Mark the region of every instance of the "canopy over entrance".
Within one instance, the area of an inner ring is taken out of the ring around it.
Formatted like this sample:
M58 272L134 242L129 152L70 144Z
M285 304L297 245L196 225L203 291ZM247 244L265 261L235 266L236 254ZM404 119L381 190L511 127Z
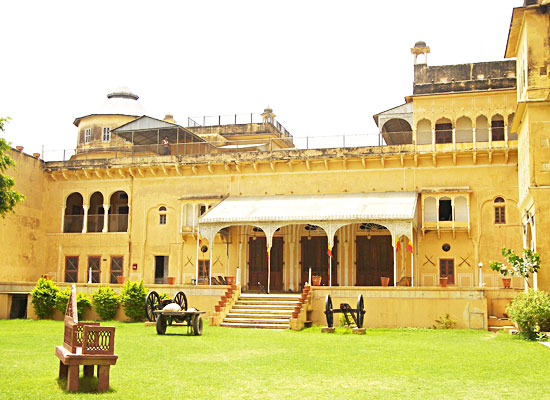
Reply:
M329 251L333 249L335 233L343 226L360 222L371 222L385 226L391 234L392 242L404 235L411 238L415 221L417 198L417 192L387 192L383 193L352 193L305 195L244 196L240 197L228 197L199 219L199 231L209 242L212 248L216 233L228 226L251 225L262 229L265 234L268 253L273 246L273 234L282 226L294 224L315 224L327 233Z

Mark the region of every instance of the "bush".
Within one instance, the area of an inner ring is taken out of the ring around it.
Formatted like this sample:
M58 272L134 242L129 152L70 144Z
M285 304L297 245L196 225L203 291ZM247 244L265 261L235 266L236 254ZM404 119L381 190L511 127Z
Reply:
M52 316L56 303L56 295L59 291L58 287L50 280L40 278L31 293L33 307L37 316L41 319Z
M134 321L142 321L145 317L145 300L147 292L143 284L143 279L139 282L134 282L126 281L122 287L121 296L121 301L125 314Z
M447 313L444 317L439 317L439 318L435 320L436 325L434 325L435 330L436 329L454 329L454 328L456 324L456 320L450 316L451 315Z
M529 289L529 291L519 294L511 303L507 308L507 312L510 317L518 326L522 335L531 340L536 339L536 332L550 328L550 295L544 291Z
M109 320L113 319L117 312L120 301L119 296L115 293L113 289L108 286L102 286L100 285L97 290L93 292L92 297L93 306L96 312L102 320Z
M70 295L71 287L69 286L63 291L58 291L56 295L56 301L55 308L63 314L65 313L68 301ZM81 320L87 307L91 307L91 303L90 298L86 293L77 293L77 307L78 319Z

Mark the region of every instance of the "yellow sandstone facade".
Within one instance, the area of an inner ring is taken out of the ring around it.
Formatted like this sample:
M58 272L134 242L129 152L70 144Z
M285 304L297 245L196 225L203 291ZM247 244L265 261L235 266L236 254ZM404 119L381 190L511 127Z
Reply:
M422 41L413 46L415 78L412 92L403 104L374 116L381 134L367 146L311 149L295 148L293 136L276 120L272 109L266 109L261 115L237 116L228 120L189 120L185 127L176 123L170 114L162 120L146 116L135 95L125 88L110 94L101 111L75 119L78 131L76 152L68 160L44 162L18 151L11 151L19 167L10 173L28 199L0 223L0 317L8 317L11 296L28 291L41 275L50 275L58 282L76 282L89 292L100 283L117 285L117 279L144 280L149 287L178 288L213 290L208 284L212 277L235 276L245 292L264 287L271 292L298 292L311 274L322 276L323 289L315 290L313 322L323 323L322 296L330 292L336 300L353 302L358 292L367 293L367 306L377 310L366 326L431 326L434 319L448 312L458 316L458 327L487 328L487 316L502 311L503 304L518 292L502 290L502 278L488 269L489 260L501 260L500 249L531 247L540 253L544 266L530 284L546 290L550 289L550 273L544 262L550 257L543 230L549 225L550 147L548 9L539 2L531 1L514 10L505 56L516 60L446 66L427 66L429 47ZM524 289L521 278L512 279L512 288ZM278 212L270 204L279 201L287 208ZM212 309L214 302L203 298L199 302ZM389 278L389 288L380 288L383 277ZM439 288L441 278L446 278L448 289ZM402 307L401 318L394 312Z

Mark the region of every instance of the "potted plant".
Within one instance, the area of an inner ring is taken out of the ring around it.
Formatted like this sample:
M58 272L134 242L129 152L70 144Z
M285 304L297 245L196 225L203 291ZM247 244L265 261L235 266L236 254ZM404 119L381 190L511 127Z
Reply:
M448 279L448 277L446 276L441 276L440 279L440 286L443 287L447 287Z
M123 275L119 275L117 276L116 277L117 283L119 284L123 284L125 279Z
M389 285L390 278L389 277L385 277L383 276L381 277L380 278L381 282L381 286L386 287Z
M168 276L167 279L167 283L170 285L174 285L175 283L175 277L171 276Z
M323 276L313 275L312 278L312 285L315 286L319 286L321 285L322 277Z
M498 272L503 275L503 284L505 288L510 288L511 278L513 276L518 276L524 278L526 290L530 286L528 280L532 274L536 273L540 267L540 258L539 254L529 249L523 249L521 258L514 250L504 247L502 249L502 254L506 259L508 266L507 266L500 262L495 261L491 261L489 265L492 270Z

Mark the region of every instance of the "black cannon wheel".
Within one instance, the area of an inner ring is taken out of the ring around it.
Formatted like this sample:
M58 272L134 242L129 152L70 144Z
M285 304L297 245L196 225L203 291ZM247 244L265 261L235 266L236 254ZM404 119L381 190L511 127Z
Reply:
M358 297L357 304L357 328L362 328L364 320L365 311L364 306L364 302L362 294L361 293Z
M155 291L151 291L147 294L145 302L145 311L147 319L151 322L152 322L156 321L157 317L154 313L154 311L159 309L161 303L160 298L157 292Z
M203 323L202 319L200 315L195 315L193 319L192 326L193 324L193 334L196 336L198 336L202 334L203 327Z
M166 332L167 323L166 318L162 315L161 315L157 318L156 323L156 328L157 334L164 335Z
M177 304L181 307L182 310L186 311L188 307L187 303L187 299L186 296L183 291L179 291L174 295L173 300L173 302Z
M325 306L325 310L324 312L326 316L327 324L328 327L333 327L333 311L332 306L333 308L332 301L330 295L326 295Z

